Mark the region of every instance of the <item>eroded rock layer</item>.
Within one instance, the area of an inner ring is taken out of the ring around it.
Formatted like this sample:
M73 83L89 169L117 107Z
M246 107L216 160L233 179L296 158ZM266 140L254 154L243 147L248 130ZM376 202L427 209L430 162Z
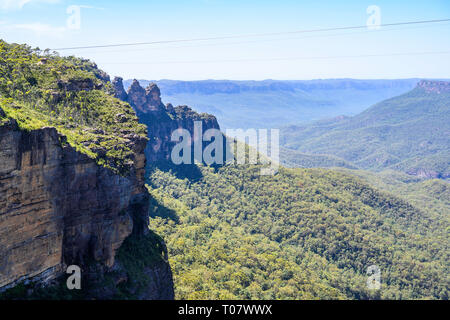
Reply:
M92 159L74 150L54 128L44 128L27 132L19 129L14 119L0 125L0 231L0 288L6 288L24 280L37 279L41 282L46 282L56 277L65 271L66 266L74 264L82 267L93 261L104 266L106 271L114 267L116 252L123 242L133 231L139 234L147 233L148 195L144 186L145 160L144 150L146 145L146 139L136 140L134 146L134 167L127 176L121 176L104 167L100 166Z

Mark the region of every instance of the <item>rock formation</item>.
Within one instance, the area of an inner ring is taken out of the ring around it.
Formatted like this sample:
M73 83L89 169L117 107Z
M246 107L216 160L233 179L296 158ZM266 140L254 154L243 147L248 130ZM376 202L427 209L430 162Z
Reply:
M23 281L30 281L47 284L65 272L67 265L77 265L86 271L92 263L101 266L102 273L120 269L115 260L116 253L126 238L133 233L143 235L148 232L148 194L144 186L145 160L144 150L146 145L146 139L136 139L133 146L134 156L132 170L125 176L121 176L98 164L92 159L69 146L55 128L48 127L27 132L20 129L14 119L0 122L0 236L0 288L4 290ZM156 266L148 266L151 275L159 274L160 279L152 278L146 294L140 298L167 299L173 298L173 292L170 268L166 261ZM105 298L104 293L99 292L97 298ZM1 117L6 116L0 108Z
M171 135L174 130L181 128L188 130L193 135L194 121L202 121L203 132L209 129L220 129L217 119L213 116L205 113L200 114L194 111L189 106L179 106L174 108L171 103L164 105L161 100L160 91L156 84L150 83L146 89L142 88L136 78L132 83L125 97L121 92L124 92L123 85L120 77L113 80L116 97L122 96L122 100L129 102L136 112L141 122L147 125L150 139L146 149L147 160L151 162L156 161L164 161L170 159L171 150L175 144L171 139Z
M424 89L426 92L431 93L431 92L439 94L443 92L450 92L450 82L446 81L423 80L422 80L416 85L420 88Z
M144 112L155 111L163 111L165 108L164 104L161 102L160 91L157 85L153 83L149 85L148 86L145 90L147 100L147 104L145 107Z
M127 94L124 89L123 84L123 78L119 77L115 77L112 83L115 97L121 100L126 101L127 97Z

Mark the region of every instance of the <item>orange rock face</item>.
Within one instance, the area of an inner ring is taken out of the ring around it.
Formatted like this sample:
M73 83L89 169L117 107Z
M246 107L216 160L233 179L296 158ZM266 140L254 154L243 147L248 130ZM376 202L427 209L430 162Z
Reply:
M29 132L21 131L13 120L9 123L0 127L0 288L9 287L20 281L33 278L45 282L61 274L67 266L73 264L83 266L92 259L103 264L107 268L114 266L115 253L125 239L132 231L143 232L147 229L148 196L144 186L145 160L144 150L146 141L138 141L134 147L135 155L133 171L126 177L120 176L107 169L96 164L95 161L67 146L62 146L60 142L61 138L54 128L45 128Z

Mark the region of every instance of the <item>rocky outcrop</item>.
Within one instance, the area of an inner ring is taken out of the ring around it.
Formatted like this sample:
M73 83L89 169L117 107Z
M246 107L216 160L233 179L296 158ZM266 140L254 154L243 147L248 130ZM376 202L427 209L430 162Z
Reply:
M147 103L143 111L146 112L157 111L161 111L165 110L165 107L161 100L160 94L161 95L160 91L157 85L153 83L150 83L145 90L147 101Z
M416 85L420 88L424 89L426 92L431 93L435 93L439 94L445 92L450 92L450 82L446 81L440 81L426 80L422 80Z
M92 159L69 146L65 140L55 129L50 127L29 131L22 131L13 119L0 122L0 288L5 289L23 281L38 281L44 285L64 273L68 265L78 265L85 271L91 263L101 266L102 273L118 268L115 257L124 240L132 233L145 236L148 231L148 194L144 186L146 138L136 139L132 147L134 153L133 166L126 176L118 175L109 169L99 165ZM153 292L147 297L173 298L173 294L169 295L163 292ZM172 286L171 277L165 276L166 286ZM163 268L170 268L166 261Z
M123 87L122 78L117 78L117 77L113 80L114 84L115 96L120 99L127 102L134 108L136 112L144 113L155 112L153 111L163 112L166 108L162 102L160 95L160 91L156 84L150 83L145 89L141 87L138 81L134 79L127 93L126 94Z
M69 91L87 91L95 89L99 89L103 86L102 85L101 83L96 84L93 79L88 78L86 79L72 79L65 81L61 81L63 80L58 81L58 88L62 90Z
M427 179L448 179L450 178L450 174L447 172L439 172L435 170L427 168L411 168L406 171L407 174L416 176L420 178Z
M166 106L161 100L160 91L157 85L153 83L149 84L146 89L142 88L135 78L123 100L129 102L136 112L141 122L148 126L149 141L146 151L147 160L151 162L158 161L164 161L170 159L171 151L175 143L171 141L171 135L173 131L180 128L188 130L193 135L195 121L201 121L203 132L212 128L220 130L219 124L214 116L204 113L200 114L194 111L189 106L178 106L174 108L169 102ZM115 93L116 97L122 96L123 87L121 79L114 80L115 86Z
M115 77L112 83L113 88L115 97L121 100L126 101L127 97L127 94L124 89L123 84L123 78L119 77Z
M142 88L137 80L134 80L129 89L127 93L126 99L125 101L129 103L135 110L136 111L145 112L146 110L147 99L145 89Z

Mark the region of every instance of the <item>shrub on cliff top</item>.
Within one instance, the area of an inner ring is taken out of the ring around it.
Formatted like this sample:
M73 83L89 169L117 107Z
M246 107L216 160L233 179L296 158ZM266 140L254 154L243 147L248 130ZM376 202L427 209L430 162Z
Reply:
M146 139L146 127L138 122L138 118L132 108L126 103L114 98L111 94L111 87L108 75L99 69L89 60L72 57L61 57L54 53L33 49L27 45L9 44L0 39L0 106L8 117L16 119L20 127L25 130L33 130L48 126L53 126L62 134L67 136L68 143L79 151L94 159L100 164L120 173L125 173L132 162L133 153L132 149L133 139Z

